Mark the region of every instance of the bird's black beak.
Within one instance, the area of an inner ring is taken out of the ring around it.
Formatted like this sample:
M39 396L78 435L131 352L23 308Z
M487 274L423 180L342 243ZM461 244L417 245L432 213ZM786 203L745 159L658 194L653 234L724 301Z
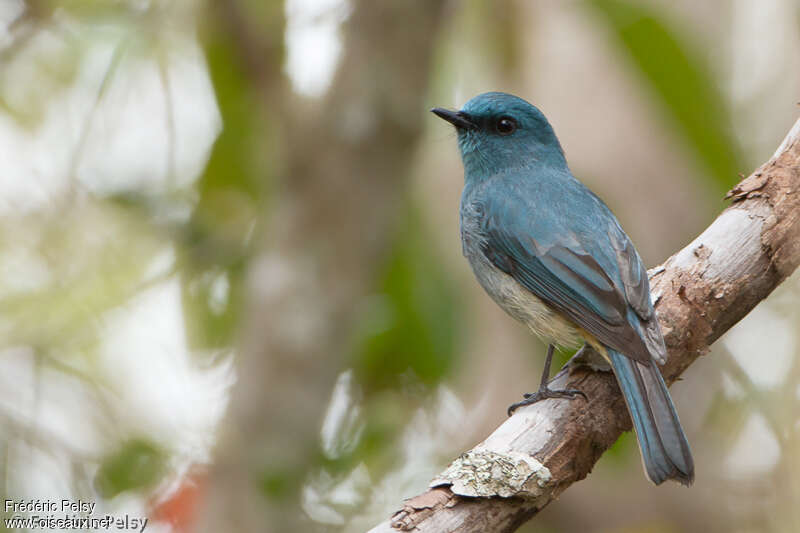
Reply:
M441 108L434 108L430 111L439 117L453 124L456 128L470 130L477 129L477 125L473 122L471 116L461 111L454 111Z

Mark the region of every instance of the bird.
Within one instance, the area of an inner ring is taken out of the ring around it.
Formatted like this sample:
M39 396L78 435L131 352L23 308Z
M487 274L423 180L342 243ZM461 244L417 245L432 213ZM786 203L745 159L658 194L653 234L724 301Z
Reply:
M600 354L613 370L633 422L646 475L657 486L669 478L687 486L694 481L694 465L691 450L658 365L666 363L667 351L651 299L647 272L634 245L606 204L572 174L552 125L538 108L518 96L500 92L488 92L473 97L459 111L433 107L432 112L455 127L464 170L464 184L460 206L460 227L462 250L481 286L499 306L549 344L539 389L509 407L509 417L519 407L550 398L587 399L582 390L552 390L547 385L554 348L588 346Z

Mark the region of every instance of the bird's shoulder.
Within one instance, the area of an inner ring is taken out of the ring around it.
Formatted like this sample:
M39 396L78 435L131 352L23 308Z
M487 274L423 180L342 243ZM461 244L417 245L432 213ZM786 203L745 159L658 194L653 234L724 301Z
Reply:
M481 219L485 230L492 226L501 226L506 233L518 233L520 237L534 235L541 239L555 241L560 239L571 247L580 248L584 245L598 244L598 252L611 247L610 238L627 238L612 213L602 201L567 170L549 169L541 170L517 169L496 174L474 185L465 187L461 208L462 218ZM597 244L598 237L603 241Z

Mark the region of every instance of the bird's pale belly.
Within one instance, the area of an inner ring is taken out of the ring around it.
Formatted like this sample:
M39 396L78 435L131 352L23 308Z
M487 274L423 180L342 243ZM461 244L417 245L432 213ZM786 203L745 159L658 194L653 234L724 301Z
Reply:
M546 342L566 347L577 347L583 343L583 336L578 328L550 308L541 300L526 289L510 276L492 266L483 258L470 262L477 279L494 301L510 315L530 328L534 334L540 337Z

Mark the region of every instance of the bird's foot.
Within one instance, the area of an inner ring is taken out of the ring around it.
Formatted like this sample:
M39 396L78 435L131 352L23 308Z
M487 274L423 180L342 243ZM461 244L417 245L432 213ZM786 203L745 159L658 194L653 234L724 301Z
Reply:
M524 399L509 406L508 409L508 416L511 416L516 409L527 405L531 405L545 399L551 398L560 399L573 399L580 395L585 401L589 401L587 397L582 391L575 389L567 389L555 390L544 387L533 393L526 393L523 395Z

